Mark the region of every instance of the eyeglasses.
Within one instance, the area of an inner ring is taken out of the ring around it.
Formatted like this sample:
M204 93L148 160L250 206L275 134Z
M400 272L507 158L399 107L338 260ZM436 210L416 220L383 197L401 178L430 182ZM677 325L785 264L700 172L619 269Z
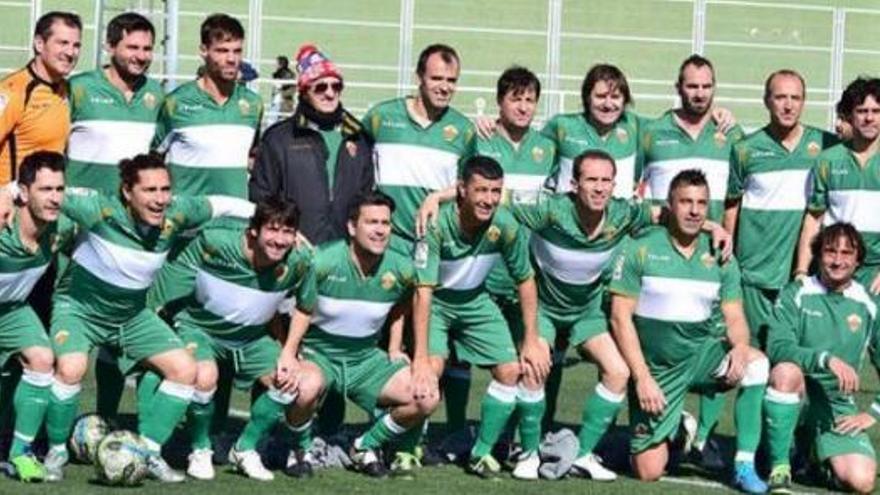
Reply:
M322 82L315 84L312 88L315 93L325 93L328 89L332 89L334 93L339 93L343 90L344 86L341 81L337 81L332 83Z

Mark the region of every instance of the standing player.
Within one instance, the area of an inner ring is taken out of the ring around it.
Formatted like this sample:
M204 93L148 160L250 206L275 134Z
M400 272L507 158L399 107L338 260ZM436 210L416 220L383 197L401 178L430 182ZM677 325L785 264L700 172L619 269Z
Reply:
M214 478L209 433L213 410L213 395L217 388L219 361L234 369L236 385L246 390L256 385L263 392L252 402L250 418L229 455L231 462L248 477L265 481L273 479L273 474L265 468L255 447L283 415L285 408L295 400L310 403L317 398L318 381L317 370L313 370L311 379L305 371L300 372L299 385L286 383L290 377L275 374L281 347L269 334L266 326L275 315L279 302L293 292L299 305L307 304L313 256L310 248L294 248L299 217L296 205L269 199L258 204L249 224L221 225L204 229L181 255L180 260L195 271L195 289L188 306L175 316L175 328L187 348L194 349L197 369L193 401L190 406L188 427L193 447L187 471L194 478L205 480Z
M737 235L736 254L742 272L744 308L751 334L751 345L761 347L765 340L766 328L776 296L790 279L804 210L807 202L809 171L816 163L820 152L837 141L834 136L819 129L799 123L805 99L805 85L800 73L784 69L772 73L765 82L764 102L770 114L769 124L734 145L731 156L724 227L732 234Z
M391 219L395 206L393 200L381 192L371 192L360 198L352 209L348 223L349 239L325 244L316 255L315 280L317 296L309 327L309 318L298 310L280 361L295 373L301 373L304 367L318 365L323 391L332 389L350 399L370 414L379 408L384 411L368 430L354 441L352 458L358 470L375 477L385 476L386 470L377 451L395 440L402 446L391 465L392 473L407 475L419 464L410 452L421 435L423 422L436 407L440 397L435 384L426 389L416 387L406 356L398 349L415 282L414 268L409 257L387 249L391 234ZM287 473L299 477L311 475L311 459L307 453L311 447L310 422L317 403L317 399L309 407L291 409L287 418L294 435L295 448L288 461ZM385 324L390 325L391 343L396 352L388 353L376 347ZM415 353L423 355L427 341L416 341Z
M9 227L0 231L0 342L0 367L14 355L20 359L24 370L12 401L16 416L13 441L9 457L18 479L27 482L45 479L45 469L31 452L31 443L43 424L52 381L54 358L51 349L51 343L39 318L26 300L32 289L49 266L58 250L72 242L76 228L67 218L59 215L64 193L64 160L62 155L50 152L37 152L26 157L21 164L18 185L21 191L20 204L13 212Z
M827 225L840 222L852 223L863 237L866 247L865 259L855 274L855 279L867 288L872 295L880 294L880 222L875 207L880 196L880 181L876 180L880 172L880 89L880 79L858 78L849 84L842 95L838 108L852 129L852 138L823 152L812 174L812 192L801 230L795 276L807 275L812 260L810 244L822 224Z
M489 478L499 473L501 465L489 454L515 408L521 378L523 387L533 390L542 382L549 370L549 347L539 338L536 326L537 298L532 269L528 264L527 234L506 209L497 209L503 190L503 170L493 158L476 156L465 161L459 182L457 202L441 206L435 225L426 234L423 247L415 250L419 271L413 315L416 344L428 341L427 352L422 351L413 356L413 372L417 387L432 383L442 374L451 344L460 360L474 365L490 367L493 379L482 402L480 428L476 445L471 452L470 471ZM518 358L511 335L498 308L485 290L485 280L492 267L502 259L516 286L524 329Z
M159 130L156 142L158 151L166 154L174 180L175 193L228 195L240 198L247 198L247 179L250 151L255 144L262 114L262 102L259 95L237 81L241 65L244 30L239 21L225 14L213 14L202 23L200 52L205 68L204 75L177 88L168 95L160 115Z
M805 395L808 399L803 411L807 430L813 434L814 448L819 461L830 465L832 477L845 489L868 494L874 490L876 472L875 451L866 432L880 417L880 399L876 399L866 412L858 412L853 393L859 390L859 377L866 350L870 349L874 366L880 368L880 353L877 308L866 288L852 277L865 256L865 246L852 224L839 223L827 227L814 238L811 248L818 265L817 274L788 284L777 299L769 329L767 352L773 366L765 400L765 409L771 466L770 485L771 493L791 493L791 473L789 455L795 427L798 421L801 397Z
M120 163L121 189L119 197L98 195L68 195L62 210L84 230L84 238L75 250L69 270L69 290L57 296L54 302L51 331L57 361L48 410L47 427L50 449L46 457L47 479L58 482L63 476L62 468L68 458L66 442L77 413L82 379L86 371L89 351L96 345L109 345L123 353L128 368L139 362L158 372L164 379L139 416L139 430L148 447L148 465L152 476L167 482L183 481L183 476L171 470L161 457L160 450L185 412L193 393L195 363L177 336L155 313L145 307L146 292L166 258L171 245L183 231L198 227L213 217L227 213L249 216L253 206L243 201L219 197L171 196L170 174L161 159L154 155L139 155Z
M710 202L709 186L703 173L697 170L685 170L676 175L669 187L670 222L667 228L652 230L634 239L617 258L609 290L612 294L612 329L619 348L631 371L634 383L630 390L631 453L634 473L640 480L655 481L663 475L669 458L668 443L677 430L687 391L694 387L712 389L738 387L735 414L737 433L734 485L748 493L764 493L767 487L754 470L754 455L760 439L762 398L768 375L768 360L761 352L749 346L749 332L742 310L739 267L733 259L722 265L711 252L709 238L700 233ZM718 335L714 314L719 304L727 329L726 337Z
M694 169L702 171L707 178L711 195L708 219L721 223L724 215L724 206L730 167L729 161L733 144L743 138L743 132L738 125L724 132L713 120L711 113L715 89L715 72L710 60L698 55L693 55L682 61L676 86L681 102L681 108L670 110L649 124L642 127L641 146L644 163L642 182L644 196L658 203L664 202L668 196L671 181L681 170ZM723 394L701 394L699 426L694 444L694 454L701 455L726 401ZM708 466L710 457L706 456L701 460Z

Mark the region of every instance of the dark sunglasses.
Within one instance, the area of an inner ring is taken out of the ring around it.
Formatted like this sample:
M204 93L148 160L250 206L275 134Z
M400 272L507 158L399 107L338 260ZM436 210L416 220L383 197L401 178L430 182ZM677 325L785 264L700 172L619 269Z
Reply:
M342 82L340 81L331 83L323 82L318 83L313 86L313 91L316 93L325 93L328 88L332 88L333 91L338 94L343 90L344 86Z

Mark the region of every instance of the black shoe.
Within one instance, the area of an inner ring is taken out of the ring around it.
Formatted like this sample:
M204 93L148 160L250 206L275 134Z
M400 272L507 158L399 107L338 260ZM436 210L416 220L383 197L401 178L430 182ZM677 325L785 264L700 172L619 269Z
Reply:
M689 454L689 461L693 464L703 468L708 471L720 472L727 468L721 451L721 447L714 438L710 438L704 445L702 450L693 448Z
M383 478L387 477L389 473L378 452L368 449L358 449L352 446L350 453L350 457L356 470L373 478Z
M289 476L300 479L309 478L314 477L314 471L312 463L313 458L310 453L297 450L292 450L289 455L284 472Z

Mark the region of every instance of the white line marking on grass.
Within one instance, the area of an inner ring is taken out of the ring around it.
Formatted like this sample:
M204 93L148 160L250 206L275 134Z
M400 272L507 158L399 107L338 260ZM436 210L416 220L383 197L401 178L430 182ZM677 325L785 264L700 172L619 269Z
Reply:
M692 479L671 477L669 476L665 476L660 479L661 482L701 487L704 488L710 488L728 491L737 491L724 484L713 481L707 481ZM806 492L792 491L792 495L813 495L813 492Z

